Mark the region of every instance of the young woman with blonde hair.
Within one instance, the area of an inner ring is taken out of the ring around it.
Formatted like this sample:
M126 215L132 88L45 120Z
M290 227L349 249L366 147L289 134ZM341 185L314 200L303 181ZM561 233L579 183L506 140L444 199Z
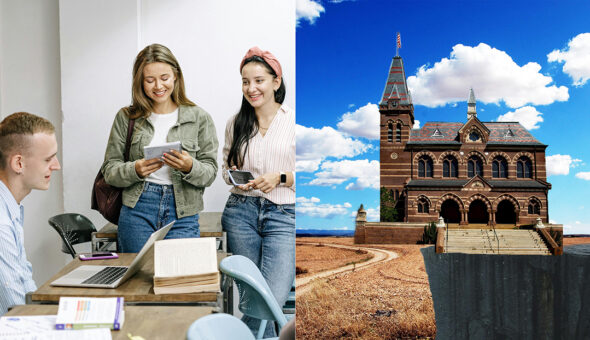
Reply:
M114 186L123 188L123 202L118 225L119 252L138 252L148 239L151 233L172 221L177 220L166 238L176 238L199 237L198 213L203 209L203 191L215 179L218 166L216 161L218 142L214 125L210 115L187 98L185 93L183 76L179 63L169 49L159 44L153 44L144 48L137 56L133 67L132 104L119 110L114 120L101 170L107 183ZM144 146L158 145L180 140L183 152L172 150L161 159L144 159ZM123 160L129 121L134 120L133 130L128 161Z

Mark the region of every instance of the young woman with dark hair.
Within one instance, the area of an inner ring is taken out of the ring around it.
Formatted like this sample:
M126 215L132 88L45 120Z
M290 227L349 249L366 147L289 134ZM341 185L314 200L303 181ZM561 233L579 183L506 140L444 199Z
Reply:
M231 184L226 169L250 171L254 177L249 183L232 187L230 196L227 201L222 218L222 226L227 232L229 252L249 257L260 269L279 304L284 305L295 277L295 112L283 103L286 94L280 63L270 52L254 47L249 50L240 65L243 97L240 111L227 121L223 154L223 175L227 183ZM255 333L260 325L258 320L245 317L244 320ZM269 322L264 337L274 336L274 327Z
M118 243L120 252L139 252L152 232L175 220L177 220L165 238L182 238L199 237L198 212L203 209L203 194L205 187L211 185L216 176L218 142L214 125L210 115L187 98L185 93L183 76L178 62L168 48L159 44L153 44L146 47L138 54L133 67L132 94L132 105L123 108L117 113L111 131L102 168L102 172L107 183L114 186L123 188L123 204L118 223ZM172 150L162 158L144 159L143 147L159 145L180 140L183 152ZM135 119L128 161L123 161L129 119Z

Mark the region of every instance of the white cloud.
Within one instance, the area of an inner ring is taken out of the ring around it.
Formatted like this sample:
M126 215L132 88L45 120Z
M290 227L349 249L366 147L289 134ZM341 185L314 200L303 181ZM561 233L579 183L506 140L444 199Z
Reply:
M297 160L296 163L296 172L314 172L318 169L320 162L321 164L321 159L314 159L312 160Z
M370 149L371 145L362 142L345 136L340 132L330 127L324 127L320 129L310 128L299 125L296 125L296 145L297 171L301 171L312 172L317 170L321 161L327 157L343 158L344 157L353 157L362 153Z
M535 107L529 106L525 106L512 111L498 117L496 121L503 122L512 122L517 121L527 129L531 130L541 127L537 124L543 122L542 113L537 111Z
M563 50L555 50L548 54L547 58L549 62L565 62L563 68L563 72L569 75L573 80L573 85L578 86L584 85L590 78L590 33L581 33L568 42L568 48Z
M415 119L413 127L413 129L420 129L420 121Z
M310 24L314 24L316 19L320 17L321 13L325 12L324 7L319 3L315 1L309 0L296 0L296 19L298 26L301 20L308 20Z
M579 172L574 176L581 179L590 181L590 172Z
M371 139L379 139L380 135L379 122L380 124L380 115L378 105L369 103L353 112L348 112L342 115L341 121L337 124L338 130L339 130L353 136Z
M321 200L315 197L310 198L302 197L297 197L296 202L296 213L299 214L318 218L332 218L339 215L348 215L348 209L352 207L350 203L346 202L343 204L319 204Z
M557 154L546 157L546 162L547 176L556 175L568 175L570 168L574 168L577 164L583 162L579 159L572 159L570 155L566 155Z
M503 100L510 108L521 107L529 103L536 105L543 105L552 103L556 101L566 101L569 97L568 88L564 86L558 87L552 84L552 78L539 73L541 67L538 63L530 62L522 66L517 65L506 52L491 47L483 42L474 47L458 44L454 46L449 58L443 58L429 69L426 64L419 68L416 75L408 77L407 82L412 94L414 103L431 107L442 106L449 103L464 102L468 99L469 88L473 87L478 100L485 103L498 103Z
M575 221L574 223L568 223L563 225L563 230L564 234L590 234L590 223L586 222Z
M375 160L370 161L366 159L361 160L346 160L334 162L332 161L326 161L321 166L321 170L315 174L316 178L311 181L308 185L329 186L338 185L356 177L356 181L347 185L345 190L361 190L367 188L379 189L380 182L379 173L379 161Z

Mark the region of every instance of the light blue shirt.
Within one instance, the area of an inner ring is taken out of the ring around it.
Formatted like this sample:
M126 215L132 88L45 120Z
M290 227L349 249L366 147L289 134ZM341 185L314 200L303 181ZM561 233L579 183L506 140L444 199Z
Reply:
M10 306L25 304L25 293L36 290L36 285L32 278L32 266L26 257L24 245L23 224L24 211L23 206L18 204L12 194L4 183L0 180L0 315L5 314Z

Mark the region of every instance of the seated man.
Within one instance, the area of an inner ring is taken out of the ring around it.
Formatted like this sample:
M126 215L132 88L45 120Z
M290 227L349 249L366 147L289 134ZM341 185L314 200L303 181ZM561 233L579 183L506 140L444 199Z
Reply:
M36 290L36 286L32 278L32 267L26 256L24 247L23 226L24 211L21 202L33 189L48 190L52 171L61 169L56 154L58 148L53 125L45 119L25 112L19 112L6 117L0 124L0 315L6 313L9 307L25 303L25 293Z

